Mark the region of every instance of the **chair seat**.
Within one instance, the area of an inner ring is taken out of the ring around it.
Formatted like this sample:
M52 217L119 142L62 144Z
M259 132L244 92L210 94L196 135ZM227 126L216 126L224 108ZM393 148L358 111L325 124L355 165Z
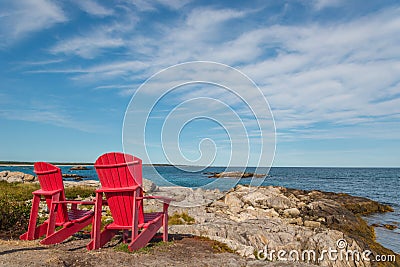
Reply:
M144 213L144 223L147 223L152 221L162 216L163 216L163 212L154 212L150 213Z
M87 217L90 216L94 215L94 211L90 210L83 210L75 209L77 210L72 210L68 211L68 216L70 221L79 221L79 220Z

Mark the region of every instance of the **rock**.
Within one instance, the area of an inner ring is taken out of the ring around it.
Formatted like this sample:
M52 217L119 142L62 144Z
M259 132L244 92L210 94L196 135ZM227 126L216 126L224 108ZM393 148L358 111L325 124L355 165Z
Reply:
M23 182L23 181L25 174L25 173L17 171L15 172L8 172L8 174L6 178L7 181L11 183L18 182Z
M89 170L91 169L85 166L74 166L69 169L71 170Z
M385 228L389 230L394 230L398 228L396 225L392 224L380 224L374 223L370 225L373 227L381 227Z
M303 202L301 201L297 203L297 208L301 209L302 208L306 206L307 205Z
M76 181L78 182L72 181L65 181L63 182L65 187L83 186L86 186L98 188L100 187L100 182L95 180L85 180L83 181Z
M224 199L224 203L229 207L231 208L236 207L240 209L243 205L244 204L236 195L232 194L227 194Z
M300 215L300 211L296 208L288 208L290 209L285 209L283 212L284 216L289 217L298 217Z
M259 178L263 178L267 176L267 174L260 174L241 172L223 172L219 173L203 173L206 174L213 174L207 177L212 178L250 178L254 177Z
M304 226L313 228L317 228L321 226L321 223L319 222L306 220L303 224L304 224Z
M84 176L76 174L62 174L62 177L65 178L71 178L76 181L82 181L84 177L85 178L87 177L85 176Z
M16 171L15 172L9 171L3 171L1 172L0 173L0 181L3 180L11 183L18 182L33 182L37 180L37 179L34 175L28 174L22 172Z
M295 218L288 219L290 220L288 222L291 224L296 224L300 226L303 225L303 220L299 217Z
M146 193L150 193L158 190L158 188L156 184L151 181L147 179L143 178L143 189Z
M397 228L397 226L392 224L384 224L383 227L389 230L393 230Z
M264 219L269 217L273 218L275 217L279 217L279 213L274 210L273 208L269 209L266 209L254 208L251 206L249 206L246 210L246 212L254 216L258 219Z
M265 195L260 192L256 191L255 192L251 192L243 197L242 199L244 203L248 204L254 207L264 208L268 208L269 207L268 202L268 196Z
M37 177L33 175L29 174L25 174L23 178L23 181L26 182L33 182L37 180Z

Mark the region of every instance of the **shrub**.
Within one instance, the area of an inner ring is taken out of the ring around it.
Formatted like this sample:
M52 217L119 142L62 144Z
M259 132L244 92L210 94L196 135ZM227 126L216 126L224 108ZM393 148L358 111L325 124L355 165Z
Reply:
M8 237L11 235L18 235L22 233L27 227L29 219L31 204L26 202L28 200L32 198L32 191L37 190L40 186L33 184L9 183L1 180L0 185L0 231L9 233Z
M192 217L188 215L189 214L185 212L179 213L175 212L172 216L169 216L169 219L168 224L171 225L178 225L187 224L191 224L195 223L195 219Z
M74 199L78 197L78 195L82 198L86 198L91 196L95 196L95 188L87 186L71 186L73 187L69 187L65 188L65 194L67 199Z

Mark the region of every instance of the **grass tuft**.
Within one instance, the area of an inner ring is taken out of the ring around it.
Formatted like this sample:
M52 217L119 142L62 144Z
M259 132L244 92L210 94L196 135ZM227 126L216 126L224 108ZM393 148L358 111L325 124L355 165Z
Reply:
M94 197L95 195L95 188L87 186L71 186L73 187L69 187L65 188L65 194L67 199L74 199L78 197L79 196L82 198Z
M170 225L178 225L189 224L193 224L195 223L195 219L192 217L188 215L189 214L185 212L179 213L175 212L172 216L169 216L168 223Z

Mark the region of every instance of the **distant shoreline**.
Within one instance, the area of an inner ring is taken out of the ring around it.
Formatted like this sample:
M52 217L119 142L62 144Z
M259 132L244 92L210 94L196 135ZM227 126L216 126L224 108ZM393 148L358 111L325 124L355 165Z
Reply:
M379 168L396 169L400 168L400 166L394 167L396 166L386 166L382 167L376 166L363 167L351 166L353 167L345 166L289 166L271 166L271 168L334 168L343 169L347 168L352 169L373 169ZM0 161L0 166L4 167L5 166L33 166L35 162L29 162L7 161ZM49 162L54 165L65 166L93 166L95 163L81 162ZM202 167L206 168L206 166L190 165L176 165L160 163L153 164L143 164L143 166L166 167ZM207 167L223 168L227 168L227 166L209 166ZM235 168L244 168L243 166L229 166ZM257 168L256 166L248 166L245 168ZM260 166L259 168L269 168L266 166Z

